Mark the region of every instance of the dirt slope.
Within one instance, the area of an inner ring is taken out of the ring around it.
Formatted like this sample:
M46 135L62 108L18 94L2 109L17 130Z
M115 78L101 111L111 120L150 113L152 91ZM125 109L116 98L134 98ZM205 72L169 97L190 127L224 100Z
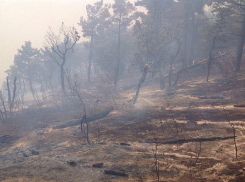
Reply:
M242 104L245 97L245 80L241 77L236 81L232 80L225 82L215 81L208 83L191 81L176 87L170 95L158 89L158 85L153 84L142 88L138 101L134 108L130 107L129 100L134 96L134 89L119 92L116 99L119 109L113 111L106 117L90 124L90 134L91 146L87 144L83 133L80 132L80 126L76 126L58 129L57 126L79 118L79 108L56 108L52 107L31 109L24 110L10 122L0 127L0 181L7 182L18 181L22 182L27 181L73 182L124 181L139 181L146 182L157 181L156 163L159 167L159 181L179 181L183 182L196 181L204 182L245 181L244 175L245 163L245 139L244 135L245 107L236 108L233 104ZM233 131L230 124L234 124L236 135L236 142L238 150L238 158L236 159L233 139L219 141L197 142L169 144L160 144L161 142L197 138L204 138L233 136ZM127 174L127 177L123 177L105 174L104 170L112 170ZM104 163L103 168L92 168L93 163Z

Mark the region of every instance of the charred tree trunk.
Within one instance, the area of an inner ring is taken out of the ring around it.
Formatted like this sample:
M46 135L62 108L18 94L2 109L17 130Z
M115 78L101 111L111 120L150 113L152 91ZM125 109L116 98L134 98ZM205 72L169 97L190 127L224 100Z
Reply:
M193 61L196 45L197 34L198 28L198 23L195 23L194 21L196 20L193 20L193 25L194 27L193 26L192 38L190 48L189 62L192 63L193 63Z
M65 73L65 77L66 79L70 90L72 90L71 77L70 79L71 72L70 75L68 70L66 70Z
M91 34L90 49L89 58L88 73L88 81L90 84L91 80L91 68L92 62L93 48L93 38L94 40L93 29Z
M52 78L52 73L51 73L48 78L49 85L52 91L53 91Z
M65 94L66 93L65 88L65 76L64 65L63 63L60 67L61 75L61 88L63 93Z
M187 56L188 54L188 49L187 45L188 46L187 42L188 32L188 20L189 14L188 10L188 6L186 3L185 7L186 11L185 9L186 13L185 11L184 27L183 43L183 61L182 66L183 68L187 67L188 63L187 64L188 60Z
M24 79L22 79L23 88L21 97L21 101L24 106L24 96L26 93L26 88ZM20 82L20 84L21 84L21 83Z
M169 88L171 88L171 84L172 70L173 60L171 60L170 65L169 78L168 82L169 80Z
M245 41L245 17L244 15L241 29L241 38L239 39L239 43L237 49L237 55L235 68L235 72L239 72L241 68L241 61L243 53L243 49Z
M16 91L17 87L16 84L17 78L15 75L14 84L13 93L10 106L10 110L12 111L14 104L16 95Z
M30 64L28 60L28 69L29 83L30 89L34 100L36 100L35 93L34 92L32 80L31 73Z
M11 92L9 84L9 79L7 76L6 80L7 84L8 98L8 103L10 107L11 101Z
M162 67L161 60L158 60L158 67L159 79L160 89L163 90L165 86L165 84L164 80L161 65Z
M207 65L208 67L207 73L206 82L208 82L210 74L211 65L212 65L213 58L212 54L215 47L216 39L216 37L214 37L212 43L211 48L209 53L209 57Z
M173 63L178 55L180 51L182 45L182 41L178 41L179 45L178 49L176 53L172 58L170 64L169 78L168 82L169 80L169 89L171 89L172 83L171 81L173 69Z
M190 52L189 59L190 63L193 63L194 54L196 49L197 41L198 30L200 23L199 19L195 17L196 15L195 16L196 12L198 15L202 14L204 3L204 1L202 0L200 0L196 3L198 3L196 9L191 13L192 19L192 26L193 24L192 33L192 38L190 46Z
M133 106L135 104L138 98L139 93L141 86L144 82L149 68L149 66L147 63L144 68L142 76L138 85L137 90L135 96L133 100Z
M122 13L120 12L118 27L118 40L117 55L117 63L115 72L114 83L115 90L117 89L117 85L119 78L120 71L121 57L120 53L121 49L120 51L121 45L121 23Z

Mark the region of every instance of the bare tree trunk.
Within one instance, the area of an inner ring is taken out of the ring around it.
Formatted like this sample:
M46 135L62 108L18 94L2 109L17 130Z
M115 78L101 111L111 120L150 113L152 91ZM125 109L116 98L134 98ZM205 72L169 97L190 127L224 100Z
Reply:
M239 43L237 49L237 55L235 68L235 72L239 72L241 67L241 61L243 53L243 49L245 40L245 17L244 15L241 29L241 38L239 39Z
M115 91L117 88L117 84L119 79L119 75L121 60L120 50L121 46L121 18L122 14L120 11L120 14L118 26L118 41L117 56L117 62L114 81Z
M165 86L165 84L162 71L161 64L161 60L158 60L158 69L159 77L160 89L163 90Z
M48 77L48 81L51 89L53 91L52 78L52 71Z
M183 60L182 67L187 67L188 63L187 64L188 60L187 56L188 54L188 49L187 45L188 46L187 42L188 32L188 20L189 14L188 10L188 6L186 3L185 7L186 5L185 9L186 13L185 11L184 27L184 31L183 42Z
M190 48L190 50L189 60L192 64L193 62L194 55L196 48L197 41L198 29L200 24L199 20L195 16L196 12L199 16L202 13L204 1L202 0L198 0L200 1L196 3L198 3L196 9L192 11L192 22L193 26L192 33L192 38Z
M149 66L147 63L144 68L144 70L142 76L138 85L136 93L133 100L133 106L135 104L138 98L139 93L141 86L144 82L149 68Z
M60 67L61 75L61 88L63 93L65 94L66 93L65 88L65 80L64 69L64 65L63 63Z
M194 22L195 20L193 20L193 25L194 27L193 26L192 38L190 48L190 52L189 59L188 59L190 63L193 63L193 59L194 55L196 48L195 50L196 46L197 33L198 29L198 23L196 23ZM192 18L194 19L194 17Z
M6 80L7 84L8 98L8 103L10 107L11 101L11 92L9 84L9 79L7 76Z
M211 48L209 53L208 66L208 70L206 80L207 83L209 78L211 66L213 59L212 53L215 47L216 39L216 37L213 38L213 39Z
M69 72L70 71L66 70L65 75L66 78L68 83L69 89L72 90L72 86Z
M169 89L171 89L171 85L173 85L171 83L172 71L173 60L171 60L170 65L169 78L168 82L169 80Z
M24 106L24 96L26 92L26 89L25 82L22 78L23 88L23 89L21 97L21 101ZM20 83L21 85L21 82Z
M36 100L34 91L33 86L31 74L30 64L28 60L28 72L29 76L28 74L29 78L29 84L32 95L34 100Z
M10 111L12 112L13 107L14 105L16 94L16 89L17 89L16 85L17 77L15 76L14 82L14 86L12 98L10 106Z
M172 58L170 64L169 79L169 89L171 89L172 84L171 80L173 69L173 63L178 55L180 51L182 44L182 40L181 42L180 40L178 49L176 53Z
M91 76L91 68L92 62L93 48L93 38L94 40L93 30L91 34L90 49L89 59L88 72L88 81L90 84L91 78L90 79Z
M9 122L8 121L8 115L6 107L4 100L2 91L0 89L0 102L3 107L3 112L0 107L0 110L2 118L2 122L5 123Z

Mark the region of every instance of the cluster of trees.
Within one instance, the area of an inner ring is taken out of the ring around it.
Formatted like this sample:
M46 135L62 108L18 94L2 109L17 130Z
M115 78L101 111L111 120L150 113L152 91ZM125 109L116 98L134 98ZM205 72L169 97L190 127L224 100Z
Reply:
M183 69L193 64L199 60L207 58L209 71L212 64L212 59L218 52L233 51L235 56L234 63L234 72L240 72L245 38L245 0L138 0L133 4L127 0L115 0L113 4L105 4L102 0L87 6L87 18L81 17L80 22L77 24L82 27L82 32L78 32L74 27L66 27L64 23L61 24L59 34L55 34L51 29L46 34L44 47L40 49L33 48L31 42L25 42L18 52L14 59L14 64L6 71L8 75L8 79L12 81L17 77L17 85L20 92L24 92L28 88L34 99L37 88L41 91L58 89L66 94L66 88L72 88L72 83L80 84L82 80L89 83L102 73L106 73L110 78L116 90L120 76L128 73L129 69L139 69L143 71L146 64L150 64L153 75L158 75L159 79L160 88L163 89L165 85L164 80L164 72L171 74L175 65L175 69ZM84 37L82 42L78 43L81 36Z

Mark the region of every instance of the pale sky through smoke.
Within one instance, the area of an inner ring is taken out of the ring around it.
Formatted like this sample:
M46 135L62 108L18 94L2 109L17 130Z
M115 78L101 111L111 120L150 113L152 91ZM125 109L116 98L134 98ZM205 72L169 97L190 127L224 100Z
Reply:
M44 45L44 38L49 26L56 32L63 21L68 27L73 25L79 30L81 30L77 24L80 20L80 16L86 16L86 4L92 4L99 0L0 0L0 86L5 78L6 74L3 72L9 68L9 67L13 62L14 56L19 48L23 45L25 41L31 41L33 46L33 47L40 48ZM113 3L115 0L104 0L104 3ZM130 1L134 3L134 0Z

